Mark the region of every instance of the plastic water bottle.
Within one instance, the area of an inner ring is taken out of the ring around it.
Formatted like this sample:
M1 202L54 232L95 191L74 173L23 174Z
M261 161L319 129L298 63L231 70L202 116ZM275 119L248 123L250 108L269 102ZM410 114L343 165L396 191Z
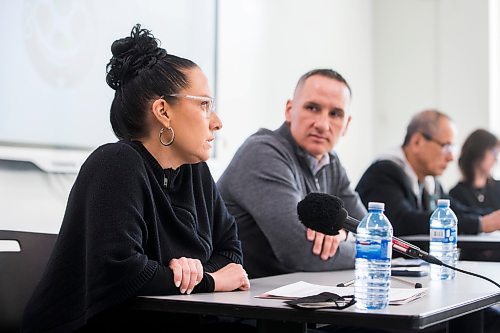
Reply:
M387 218L383 213L384 209L384 203L373 202L369 202L368 207L368 213L357 227L356 244L355 277L355 282L354 286L356 303L358 308L363 309L382 309L388 306L389 300L390 281L391 271L392 241L393 230L392 226Z
M430 239L429 254L449 265L455 267L458 259L457 246L457 233L458 221L456 216L450 207L450 201L446 199L439 199L437 208L430 217ZM431 279L436 280L447 280L455 278L455 271L449 268L442 266L431 264Z

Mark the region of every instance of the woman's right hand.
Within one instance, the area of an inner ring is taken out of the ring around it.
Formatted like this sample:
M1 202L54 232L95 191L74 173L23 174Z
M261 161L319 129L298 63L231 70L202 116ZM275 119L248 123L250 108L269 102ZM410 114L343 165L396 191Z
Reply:
M203 276L203 267L200 261L201 260L183 257L182 257L180 258L175 258L170 260L169 264L169 268L173 271L174 275L174 283L176 287L179 287L181 294L185 293L190 294L195 286L202 280Z
M500 230L500 210L497 210L489 214L485 215L480 218L481 228L483 232L492 232L498 230Z
M219 270L213 273L208 273L213 277L215 284L215 291L232 291L237 289L242 290L248 290L250 287L250 283L248 279L248 275L244 269L240 264L230 263Z

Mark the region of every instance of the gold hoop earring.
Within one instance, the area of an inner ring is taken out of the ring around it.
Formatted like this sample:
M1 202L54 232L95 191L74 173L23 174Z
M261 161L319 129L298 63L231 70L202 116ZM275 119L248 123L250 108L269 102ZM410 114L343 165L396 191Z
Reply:
M161 129L159 133L159 137L160 143L164 146L169 146L174 142L175 136L174 130L171 127L167 127L166 129L171 132L171 138L167 143L163 142L162 137L163 131L164 133L164 128L161 128Z

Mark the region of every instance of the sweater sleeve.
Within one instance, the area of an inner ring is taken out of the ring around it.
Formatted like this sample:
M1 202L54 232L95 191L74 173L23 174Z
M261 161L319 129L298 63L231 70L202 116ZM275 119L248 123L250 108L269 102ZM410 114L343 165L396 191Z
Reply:
M241 245L237 235L237 229L234 217L230 215L214 183L214 194L215 198L214 203L214 214L213 218L214 222L213 243L213 251L209 260L205 265L206 270L209 272L215 272L230 263L235 263L243 265L243 259Z
M241 243L238 238L236 225L234 217L228 211L206 163L202 163L201 168L202 177L204 180L204 189L206 201L210 206L211 213L209 217L212 228L211 237L212 251L208 260L204 264L204 269L208 272L212 273L222 268L230 263L235 263L243 265L243 257L241 247Z
M159 265L157 270L153 278L147 283L138 291L138 295L144 296L151 295L157 296L159 295L163 295L180 294L180 291L178 287L172 286L174 284L169 282L173 280L173 276L172 272L170 268L162 265ZM212 276L206 272L204 272L203 277L200 283L193 288L193 293L213 292L215 288L215 284Z
M240 149L233 159L229 167L219 181L219 185L223 186L225 192L224 199L236 205L253 219L268 241L277 259L290 271L322 271L352 267L354 263L354 248L352 242L343 242L334 257L328 260L324 261L312 253L313 242L308 241L306 237L306 228L299 222L297 214L297 203L302 199L301 180L296 178L296 173L293 169L293 157L288 154L287 149L269 141L268 137L259 137L251 139Z

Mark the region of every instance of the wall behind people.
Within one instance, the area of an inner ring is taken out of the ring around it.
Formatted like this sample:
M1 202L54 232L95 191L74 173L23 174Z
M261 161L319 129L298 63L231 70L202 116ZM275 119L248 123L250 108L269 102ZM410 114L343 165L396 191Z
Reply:
M470 131L478 127L500 130L500 122L493 123L496 129L489 126L494 119L499 119L500 107L494 108L491 82L493 77L500 81L500 65L494 72L494 61L500 61L500 57L491 58L489 52L492 34L500 35L500 23L495 27L489 24L492 17L500 22L500 9L496 1L458 0L425 1L419 0L333 0L292 1L288 0L218 0L216 108L224 124L216 139L216 158L209 161L215 178L219 176L236 150L246 137L261 127L275 128L283 121L285 103L292 95L297 79L307 70L318 67L334 68L346 77L353 89L353 99L351 107L353 118L349 131L337 149L354 185L365 169L377 154L400 142L411 116L424 108L436 107L455 118L459 131L458 146ZM16 174L15 178L0 171L0 184L7 184L4 180L10 177L9 188L0 186L0 208L13 210L8 217L16 216L16 203L36 203L44 208L24 206L21 216L30 223L47 223L39 212L50 211L59 224L67 193L48 198L48 187L54 187L54 177L44 173L43 180L34 182L32 178ZM187 10L176 19L189 22L189 29L211 26L206 21L193 19L194 14ZM135 19L134 10L129 10L129 21L124 23L127 27L139 21L154 32L159 28L144 17ZM160 22L166 18L164 11L148 2L142 3L154 17L154 22ZM445 173L444 186L451 186L459 177L458 168L453 165ZM160 34L165 38L166 45L172 45L169 35L185 36L182 29ZM51 123L57 124L54 131L67 125L50 116ZM65 178L60 184L68 191L70 181ZM87 125L85 129L94 138L93 126ZM107 54L101 68L104 77L104 66L111 54ZM107 108L102 116L109 117ZM13 190L18 196L15 200L12 196ZM193 59L193 54L182 54ZM0 213L0 222L5 214Z
M109 124L109 106L113 96L103 79L110 56L109 42L117 35L137 22L143 22L149 29L166 36L162 41L181 56L189 56L203 68L207 68L207 75L213 82L215 55L215 1L194 0L182 1L145 0L139 4L131 0L112 0L101 3L97 1L74 1L62 2L51 0L35 0L26 2L7 2L5 6L0 27L9 33L3 34L0 40L10 55L0 63L2 97L0 101L0 142L12 142L17 144L96 148L100 143L115 139ZM27 106L16 104L25 99L30 99L34 105ZM191 22L179 13L189 17ZM9 60L16 59L16 65Z
M68 194L81 164L90 152L98 145L116 140L109 122L109 110L113 93L105 83L106 65L111 57L110 43L139 22L159 36L169 52L192 59L203 68L213 87L215 74L215 52L216 0L146 0L139 3L132 0L78 1L34 0L30 1L1 1L2 17L0 28L5 32L0 37L3 53L0 70L0 229L58 232Z
M288 2L284 0L274 1L219 0L218 89L218 108L225 125L219 136L219 152L214 171L217 176L243 140L260 127L275 128L282 122L285 100L291 97L295 83L300 74L314 67L334 67L352 84L354 95L351 109L353 117L349 131L337 149L354 184L377 154L402 143L406 125L414 114L426 108L438 108L453 117L459 129L457 148L471 131L478 127L490 128L493 132L500 131L500 104L500 82L500 63L500 57L493 57L493 50L500 54L499 43L493 36L500 36L500 5L495 1L453 0L427 1L417 0L335 1L321 0ZM460 176L457 165L453 163L442 178L445 188L452 186Z
M500 88L498 84L500 77L498 50L499 44L497 40L500 33L500 10L498 1L451 0L429 1L410 0L406 1L390 0L378 0L373 2L374 37L373 41L374 49L374 91L375 127L383 130L377 131L373 138L375 154L396 143L400 144L405 132L404 124L408 123L412 115L426 108L437 108L451 116L457 124L458 133L457 148L461 145L466 136L478 127L489 128L495 132L500 130ZM443 184L447 189L455 183L460 176L455 160L442 177Z
M218 136L219 141L218 160L223 169L244 139L261 127L276 128L284 121L284 110L287 99L291 98L298 78L309 70L320 67L333 68L345 77L353 89L351 112L353 119L348 132L338 149L344 163L354 168L349 170L355 175L363 172L355 166L368 164L370 157L372 132L372 91L373 87L372 68L372 2L363 0L331 1L327 0L297 1L281 0L271 1L219 0L219 18L217 107L225 126Z
M371 3L363 0L349 1L337 1L321 0L288 2L284 0L274 1L219 0L218 27L216 105L224 124L216 142L216 158L209 162L216 179L223 170L237 148L246 137L260 127L276 128L283 120L286 100L291 97L298 77L305 72L316 67L334 68L346 76L355 92L351 110L355 120L345 141L339 148L345 150L344 159L349 164L356 165L361 157L357 152L367 149L367 141L359 138L371 137L371 92L372 88L371 67ZM28 214L19 215L25 230L34 226L51 224L50 232L59 224L66 198L61 196L57 205L51 204L46 208L54 212L49 216L35 213L40 209L28 207ZM184 21L189 21L193 26L202 27L210 26L210 22L194 19L191 11L185 11ZM171 34L187 40L185 28L167 33L161 33L168 39ZM146 3L156 15L155 22L166 17L151 4ZM150 25L150 20L145 17L139 21L145 26L157 32L158 26ZM27 181L19 183L19 188L30 187ZM102 109L100 117L108 117L108 110ZM133 24L134 10L129 10L130 18ZM96 132L96 127L79 125ZM103 133L92 133L92 140ZM364 163L369 162L370 156L364 155ZM12 206L10 215L15 215L16 208ZM19 224L16 219L8 225ZM7 190L0 196L9 196ZM101 61L103 74L105 61ZM168 40L168 45L175 45Z

